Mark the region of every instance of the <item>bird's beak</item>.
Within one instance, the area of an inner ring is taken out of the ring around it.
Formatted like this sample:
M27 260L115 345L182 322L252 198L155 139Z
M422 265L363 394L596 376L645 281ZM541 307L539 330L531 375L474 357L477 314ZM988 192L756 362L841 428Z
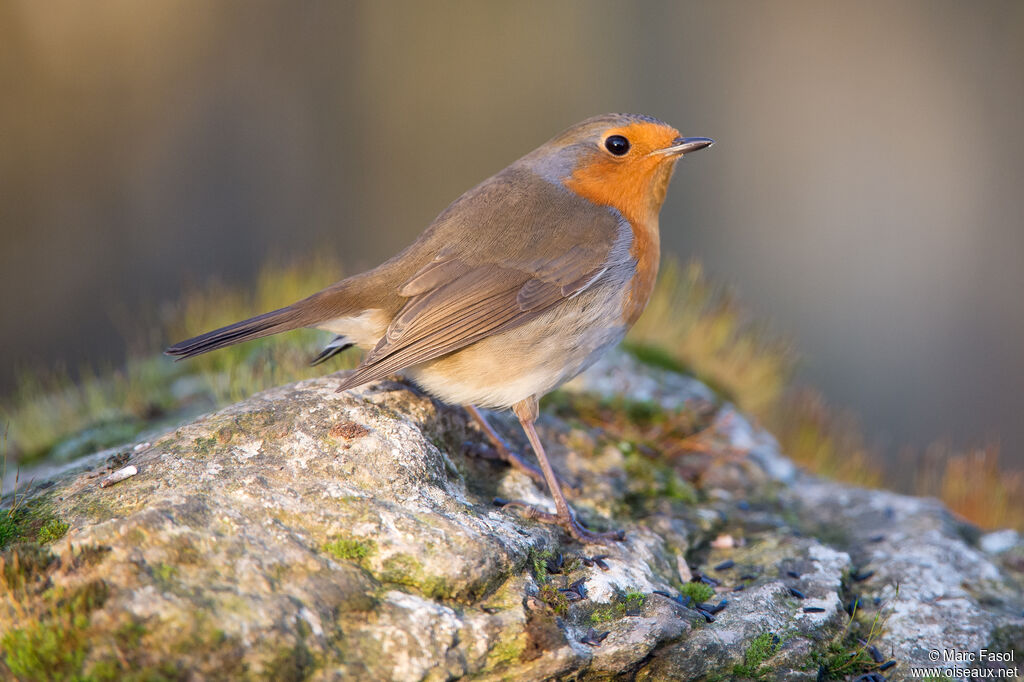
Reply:
M651 152L652 155L658 155L675 157L680 156L709 147L715 143L713 139L702 137L679 137L674 140L672 145Z

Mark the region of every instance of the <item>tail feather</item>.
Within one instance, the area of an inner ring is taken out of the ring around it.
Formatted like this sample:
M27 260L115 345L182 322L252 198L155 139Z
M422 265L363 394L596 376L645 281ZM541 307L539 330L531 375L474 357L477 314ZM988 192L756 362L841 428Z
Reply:
M271 335L309 325L308 317L294 306L290 306L273 311L205 333L178 343L166 349L165 354L181 359L187 358L239 343Z

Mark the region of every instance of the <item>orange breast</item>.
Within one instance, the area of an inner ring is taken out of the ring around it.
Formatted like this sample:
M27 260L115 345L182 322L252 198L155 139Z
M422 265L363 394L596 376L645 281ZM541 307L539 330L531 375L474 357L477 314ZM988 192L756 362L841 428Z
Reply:
M632 224L634 240L630 253L637 261L636 272L626 293L622 319L628 327L634 324L646 307L653 291L657 276L660 259L660 248L657 216L653 220L641 225Z
M612 159L602 160L579 167L564 184L570 190L595 203L616 208L630 224L633 234L633 241L630 252L636 260L637 270L626 295L622 321L631 326L647 306L656 281L660 257L658 216L672 173L673 165L648 156L628 165L618 164Z

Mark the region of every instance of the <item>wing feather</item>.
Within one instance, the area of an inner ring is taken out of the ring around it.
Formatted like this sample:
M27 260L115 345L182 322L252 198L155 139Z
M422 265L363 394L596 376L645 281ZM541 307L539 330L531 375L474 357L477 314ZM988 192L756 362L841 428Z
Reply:
M425 248L434 248L434 257L417 269L397 291L408 300L396 314L383 337L364 359L361 365L343 380L340 391L387 375L393 372L449 354L489 336L523 324L593 285L615 261L630 257L620 248L623 224L619 215L571 196L544 181L523 176L512 177L506 172L474 189L439 217L423 238ZM472 227L460 222L459 217L469 213L455 210L462 201L488 219ZM511 181L533 183L534 191L527 193L513 191Z

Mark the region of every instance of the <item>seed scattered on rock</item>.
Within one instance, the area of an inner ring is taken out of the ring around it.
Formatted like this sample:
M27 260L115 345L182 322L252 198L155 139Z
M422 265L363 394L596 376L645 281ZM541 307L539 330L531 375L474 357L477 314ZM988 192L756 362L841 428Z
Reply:
M579 601L587 597L587 591L584 584L586 582L586 578L579 579L567 587L558 589L570 602Z
M712 614L705 610L700 608L696 608L697 612L704 618L706 622L711 623L715 622L715 618Z
M861 582L869 579L874 575L874 571L870 571L862 572L859 568L850 574L851 579L856 582Z
M876 535L869 538L869 542L872 543L877 543L881 542L885 540L885 536L883 535Z
M746 586L744 584L740 584L736 586L735 586L732 591L735 592L740 592L744 590Z
M884 661L884 657L881 653L876 646L872 645L867 647L867 651L871 657L876 663L880 663Z
M735 566L735 561L730 559L722 562L714 566L714 570L719 571L731 569Z
M692 600L689 595L682 594L675 596L663 591L655 590L652 593L666 598L684 607L690 607Z
M591 646L599 646L610 633L609 631L598 633L594 628L590 628L580 641L584 644Z
M898 663L894 660L890 660L884 664L879 668L880 671L884 671L890 669Z
M820 607L809 606L802 609L803 613L823 613L827 609Z
M791 570L787 571L788 576L795 579L800 579L801 575L801 574L795 571Z
M693 574L690 582L703 582L703 583L713 587L721 585L720 581L719 581L709 576L705 575L698 571Z
M729 602L725 598L718 603L714 605L706 603L699 604L697 609L705 611L711 614L716 614L725 609Z
M789 587L788 590L791 595L796 598L802 600L806 598L804 594L799 590L793 587Z
M854 682L886 682L886 678L878 673L868 673L855 678L854 677Z
M107 477L100 482L100 487L105 488L127 479L137 474L138 472L137 468L133 465L129 465L118 470Z

